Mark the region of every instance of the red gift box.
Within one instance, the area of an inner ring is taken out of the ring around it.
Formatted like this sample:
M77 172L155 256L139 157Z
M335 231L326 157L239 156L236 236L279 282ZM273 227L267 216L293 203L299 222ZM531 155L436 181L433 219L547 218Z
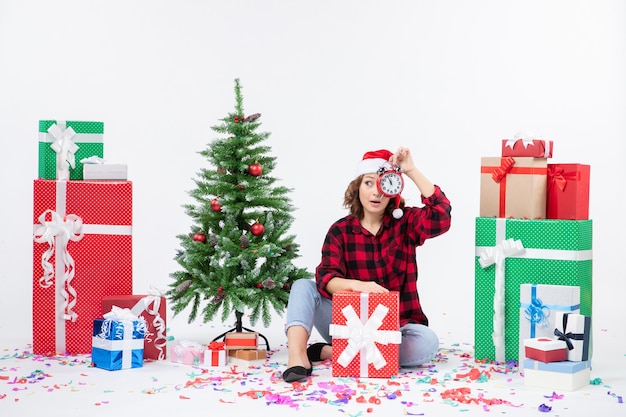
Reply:
M350 377L388 378L398 374L399 367L399 345L401 341L401 334L399 330L399 293L394 291L387 293L370 293L348 292L341 291L333 294L332 307L332 323L329 327L333 345L332 354L332 376Z
M236 349L257 349L258 345L258 332L230 332L225 335L224 342L227 350Z
M572 163L570 164L548 164L547 189L547 200L546 215L548 219L579 220L588 220L589 214L590 165Z
M548 158L552 158L553 145L552 141L540 139L528 139L516 138L514 139L506 139L502 140L502 148L501 155L504 157L525 157Z
M540 337L538 338L524 339L525 358L536 360L546 363L563 361L567 360L568 355L566 342L556 339L552 339L544 337Z
M480 217L517 218L540 219L546 217L547 163L547 159L543 158L523 157L481 157L480 203Z
M102 316L101 301L104 296L132 293L132 183L128 181L61 181L36 179L34 183L33 282L33 353L38 354L83 354L91 352L93 320Z
M135 316L144 318L146 324L146 329L144 351L144 359L161 360L166 359L167 351L166 346L167 342L166 335L166 298L158 294L149 294L145 295L120 295L103 297L102 302L102 313L103 315L111 311L113 306L124 308L128 308Z

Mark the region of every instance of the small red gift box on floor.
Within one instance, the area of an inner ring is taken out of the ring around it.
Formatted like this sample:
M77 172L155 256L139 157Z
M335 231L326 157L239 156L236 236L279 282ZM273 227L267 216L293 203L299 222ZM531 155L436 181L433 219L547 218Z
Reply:
M34 354L89 354L92 349L93 320L102 316L101 301L105 295L132 294L132 183L128 181L61 181L36 179L34 183L33 228L33 305L32 309L33 349Z
M588 220L589 216L590 172L590 165L573 163L571 164L548 164L547 187L546 218L551 219L574 220Z
M230 332L225 335L225 346L227 350L236 349L257 349L258 345L258 332Z
M399 293L394 291L387 293L371 293L345 292L333 293L332 306L332 323L329 327L333 345L332 354L332 376L353 377L388 378L398 374L399 367L399 345L401 341L401 334L399 330Z
M524 339L525 353L525 358L537 360L545 363L562 361L567 360L567 347L566 342L556 339L552 339L544 337L540 337L538 338Z
M156 294L136 295L120 295L103 297L102 302L102 314L111 311L112 307L128 308L133 314L144 319L147 327L145 336L144 359L159 360L166 359L167 355L166 322L166 297Z

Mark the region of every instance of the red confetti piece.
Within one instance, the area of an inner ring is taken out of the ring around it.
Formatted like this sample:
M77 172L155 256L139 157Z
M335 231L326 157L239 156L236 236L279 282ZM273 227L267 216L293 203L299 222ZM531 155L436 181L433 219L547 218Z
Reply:
M186 396L180 395L179 394L179 399L184 400L188 400L192 398Z

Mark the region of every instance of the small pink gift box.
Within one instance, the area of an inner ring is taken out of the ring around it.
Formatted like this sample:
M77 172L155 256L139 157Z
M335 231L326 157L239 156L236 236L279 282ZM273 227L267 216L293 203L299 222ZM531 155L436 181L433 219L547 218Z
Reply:
M525 353L525 358L537 360L545 363L562 361L567 360L567 346L565 342L561 340L542 337L537 338L524 339Z
M190 365L198 365L203 364L205 347L196 342L185 340L181 340L172 345L170 349L170 356L171 362L180 363Z

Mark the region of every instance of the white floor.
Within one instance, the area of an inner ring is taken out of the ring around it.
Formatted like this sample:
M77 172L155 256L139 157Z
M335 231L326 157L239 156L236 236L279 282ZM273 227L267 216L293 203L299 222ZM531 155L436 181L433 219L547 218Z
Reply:
M171 363L170 361L148 362L141 368L119 371L108 371L91 367L89 356L46 358L36 357L28 353L28 341L19 341L3 336L0 348L0 417L42 416L51 417L131 415L206 415L221 416L249 413L262 416L299 416L341 415L353 417L375 415L471 416L480 415L528 416L540 413L538 408L543 404L551 408L550 414L556 416L590 416L597 412L607 416L626 415L626 404L620 402L626 395L626 349L623 336L614 329L602 329L594 333L594 355L591 379L594 383L572 392L530 387L525 386L523 377L516 369L476 363L473 358L472 341L465 336L441 335L440 356L428 367L406 370L393 380L367 379L360 380L332 378L329 361L316 366L312 378L306 383L287 384L279 377L287 358L284 337L278 329L261 331L269 340L271 349L269 359L250 362L231 359L227 367L196 367ZM221 333L221 328L201 326L185 328L188 334L176 334L176 329L169 328L170 337L205 342L202 334L210 334L209 339ZM453 401L449 399L452 394L466 402Z

